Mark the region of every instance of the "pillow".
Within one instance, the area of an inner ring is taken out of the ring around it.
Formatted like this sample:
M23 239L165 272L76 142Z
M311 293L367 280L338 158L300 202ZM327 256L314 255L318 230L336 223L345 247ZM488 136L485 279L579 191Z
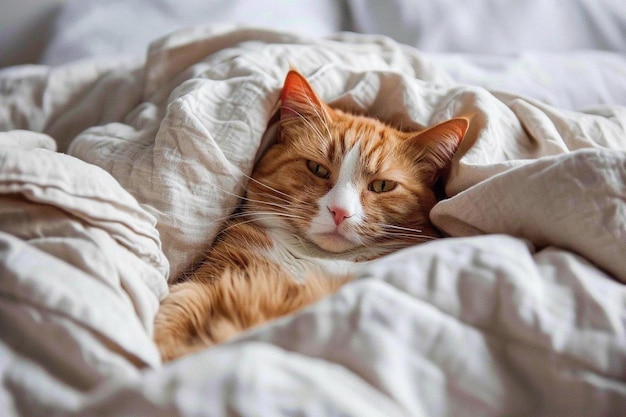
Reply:
M355 30L360 32L384 34L406 44L417 47L425 51L483 53L515 53L523 50L560 51L578 49L600 49L626 52L626 10L621 0L600 0L596 1L574 0L566 2L554 0L506 1L480 0L469 1L447 0L434 1L422 0L394 0L382 2L377 0L348 0Z
M144 54L150 42L182 27L211 23L243 24L290 31L317 37L341 31L344 16L341 4L332 0L311 0L295 2L284 0L182 0L69 0L58 15L51 39L41 59L42 64L55 65L87 57L126 54Z

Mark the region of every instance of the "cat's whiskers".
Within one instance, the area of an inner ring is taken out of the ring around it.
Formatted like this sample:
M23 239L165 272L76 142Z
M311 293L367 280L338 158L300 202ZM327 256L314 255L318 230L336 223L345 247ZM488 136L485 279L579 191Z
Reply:
M410 236L429 238L433 238L434 237L424 234L422 229L411 228L407 227L398 226L384 223L379 223L376 225L383 228L388 235L401 236L399 235Z
M436 237L425 235L420 235L400 234L394 234L392 235L394 238L401 239L415 240L417 244L417 242L421 242L429 240L433 240L437 239Z
M411 232L422 233L424 232L420 229L411 228L394 225L386 223L377 223L378 226L381 226L386 229L390 229L407 231Z
M310 204L303 200L298 199L291 195L287 193L283 192L260 181L259 181L252 177L245 174L242 174L251 181L275 193L285 197L284 201L287 203L297 202L299 203ZM276 198L280 198L277 195Z
M286 203L289 203L293 201L296 201L304 203L304 201L299 201L288 194L280 191L262 182L257 180L251 176L247 174L240 169L238 169L239 173L240 174L249 181L251 181L259 185L285 197L286 198L281 198L277 196L273 196L271 193L266 195L271 196L277 199L280 199ZM239 194L226 190L216 184L212 184L216 189L225 194L242 199L246 199L245 193ZM259 199L258 202L262 202Z
M402 231L397 231L389 230L385 232L385 236L401 237L399 236L408 237L422 238L429 239L435 239L437 238L420 232Z
M276 211L255 211L246 210L242 211L236 211L230 214L212 220L210 224L221 223L230 220L235 220L241 218L249 217L255 215L269 215L287 217L299 219L302 219L302 216Z
M386 240L380 243L393 245L398 244L399 247L405 247L409 245L407 241L413 242L410 244L416 244L431 240L435 240L438 238L432 236L424 235L402 234L391 234L393 235L388 235ZM403 242L398 242L399 239Z
M224 222L230 220L235 220L248 217L251 220L239 221L238 224L252 223L256 220L258 221L275 219L279 217L300 220L305 220L305 217L292 213L284 213L285 206L298 202L300 205L313 206L310 202L303 201L295 198L253 178L242 172L245 177L267 189L275 193L257 193L249 191L247 195L240 195L224 189L215 184L213 186L225 194L238 198L241 201L254 204L261 208L265 207L267 211L244 209L219 218L213 219L211 223L215 224ZM232 210L241 207L241 203L229 208ZM235 226L231 225L224 228L223 232ZM253 198L255 195L262 198ZM272 199L277 201L267 201ZM280 197L283 195L288 198ZM274 208L279 210L271 210Z
M256 222L260 220L270 219L274 219L274 217L269 217L265 218L252 218L248 220L238 221L237 222L227 226L221 230L221 233L224 233L235 227L239 226Z
M250 218L257 216L274 217L280 217L284 218L299 219L303 221L304 217L294 214L281 212L256 210L256 211L245 210L245 211L236 212L225 219L232 220L249 217Z
M282 207L283 208L294 203L297 203L304 206L313 206L313 204L309 202L293 197L289 200L285 198L268 193L258 193L250 191L249 190L248 195L253 195L265 198L270 198L278 201L284 203ZM266 200L258 200L259 203L262 203ZM277 204L279 203L274 203Z
M305 217L290 213L285 213L270 211L245 211L241 212L239 217L254 216L261 216L271 217L269 216L288 218L304 220Z
M385 241L380 243L395 245L397 243L392 240L397 239L413 241L415 244L438 239L437 237L432 236L425 234L421 229L398 226L384 223L377 223L377 226L381 227L385 232ZM408 243L404 242L402 243L398 243L399 247L406 247Z
M247 202L259 204L257 205L261 206L265 206L274 207L280 209L285 209L286 205L285 203L277 203L269 201L253 199L245 197L242 197L243 200Z
M224 193L224 194L239 198L241 200L253 203L265 204L270 205L283 209L285 206L278 203L275 203L263 200L259 200L249 197L249 195L254 194L249 192L247 197L244 193L244 195L240 195L236 193L231 192L220 187L216 185L214 185L217 189ZM285 203L290 203L291 201L279 197L275 197L276 199ZM274 196L270 194L262 194L268 196L274 197ZM267 187L270 188L272 187ZM278 190L273 190L276 191Z

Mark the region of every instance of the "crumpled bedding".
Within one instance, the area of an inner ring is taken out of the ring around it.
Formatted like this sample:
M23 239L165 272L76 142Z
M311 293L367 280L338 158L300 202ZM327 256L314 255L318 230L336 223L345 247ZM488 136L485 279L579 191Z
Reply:
M626 107L604 106L584 112L558 109L534 99L460 83L425 55L382 37L344 34L324 41L273 31L198 27L178 32L153 44L146 58L82 61L59 67L18 67L0 72L0 293L0 400L3 415L266 415L451 416L525 415L616 416L626 413L626 137ZM410 248L366 265L358 279L310 308L249 332L231 342L163 366L151 338L153 316L171 281L199 260L236 204L257 156L274 137L273 117L284 77L290 65L304 73L324 99L342 108L363 112L408 128L425 127L457 115L471 115L472 123L445 185L449 197L434 208L431 220L451 237Z

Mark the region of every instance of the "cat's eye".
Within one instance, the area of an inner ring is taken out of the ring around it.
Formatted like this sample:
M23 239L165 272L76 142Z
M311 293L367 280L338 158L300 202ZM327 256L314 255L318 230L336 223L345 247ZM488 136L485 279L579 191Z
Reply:
M396 182L388 180L374 180L376 181L372 181L368 186L368 189L376 193L381 193L390 191L396 188L397 184Z
M307 166L311 173L321 178L326 179L330 177L330 172L327 168L320 164L310 160L307 161Z

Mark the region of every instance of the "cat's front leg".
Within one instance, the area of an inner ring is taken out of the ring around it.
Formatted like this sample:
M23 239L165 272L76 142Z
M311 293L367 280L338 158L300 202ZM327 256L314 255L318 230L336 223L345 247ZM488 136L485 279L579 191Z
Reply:
M206 291L206 285L192 281L188 281L171 286L169 296L161 304L155 320L154 339L164 362L172 360L184 355L198 351L214 344L210 337L205 333L206 323L210 308L204 295Z

